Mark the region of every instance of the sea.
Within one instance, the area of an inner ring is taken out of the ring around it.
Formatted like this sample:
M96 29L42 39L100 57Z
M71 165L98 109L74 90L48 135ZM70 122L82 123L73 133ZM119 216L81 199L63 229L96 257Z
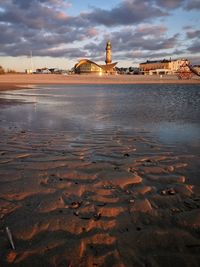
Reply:
M81 139L85 133L105 133L105 134L117 132L132 134L148 135L166 144L186 145L194 147L199 146L200 136L200 85L147 84L141 85L129 85L119 84L117 85L47 85L49 86L40 85L27 89L4 92L0 94L0 98L11 100L12 105L5 105L0 111L0 124L21 127L21 129L40 131L47 129L57 133L68 131L78 134Z

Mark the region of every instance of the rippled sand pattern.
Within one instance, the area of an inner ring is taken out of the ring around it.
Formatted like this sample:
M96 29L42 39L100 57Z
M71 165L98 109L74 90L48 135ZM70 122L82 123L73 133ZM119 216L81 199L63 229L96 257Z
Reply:
M169 264L181 266L198 266L200 241L199 241L200 213L200 195L198 189L187 181L188 166L192 160L192 156L175 155L164 147L140 137L125 136L119 133L114 136L101 133L88 133L83 142L73 141L73 137L64 133L62 138L47 131L44 135L31 132L20 132L5 131L1 138L7 142L1 144L1 191L0 195L1 209L1 251L4 264L12 264L22 266L134 266L168 266ZM13 233L16 251L11 251L4 229L8 225Z
M73 267L108 266L120 267L125 266L156 266L188 266L196 267L200 266L200 193L199 182L193 182L192 177L199 175L198 156L191 153L182 153L170 145L162 144L148 135L131 133L121 130L109 133L99 129L82 133L78 131L63 130L58 132L46 129L42 131L27 130L11 125L1 127L0 152L0 260L1 266L69 266ZM16 250L12 249L6 233L6 226L11 230Z

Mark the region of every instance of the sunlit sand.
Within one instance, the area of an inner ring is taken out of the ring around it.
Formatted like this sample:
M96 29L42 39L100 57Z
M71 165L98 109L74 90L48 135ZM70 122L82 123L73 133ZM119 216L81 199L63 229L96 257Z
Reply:
M186 266L184 262L190 262L194 266L198 266L199 260L200 197L199 174L198 137L186 137L189 143L188 147L170 141L166 143L159 141L158 137L145 129L146 122L160 118L158 124L162 123L164 119L157 110L146 118L145 108L152 108L145 99L145 94L142 99L131 94L124 104L122 97L124 88L103 88L95 93L95 89L62 87L60 86L30 91L24 90L18 94L1 92L2 102L12 96L22 102L5 102L1 112L0 171L0 211L1 225L0 246L2 266L117 266L170 266ZM81 77L43 76L16 76L16 83L22 84L27 82L33 85L33 81L49 83L52 77L63 82L67 80L86 79ZM137 101L146 104L137 115L131 114L137 107ZM6 233L6 226L10 230L15 248L11 244ZM143 124L141 129L136 124L138 115ZM183 118L183 126L192 118ZM182 104L179 111L177 106L177 116L181 116ZM121 117L115 117L114 107ZM151 90L156 94L157 90L152 87L147 93ZM105 93L112 92L112 98ZM179 101L184 101L184 93ZM198 115L194 107L194 116ZM117 82L119 77L113 77ZM132 90L126 88L126 93ZM193 105L198 103L193 99ZM165 102L165 108L170 104ZM27 103L22 101L27 98ZM63 95L66 89L67 95ZM131 111L124 113L126 109ZM109 121L109 115L113 117Z
M104 74L100 75L67 75L45 74L34 74L30 75L24 74L16 74L14 75L0 75L0 90L11 89L15 88L16 86L36 84L135 84L156 83L161 84L165 83L180 84L190 83L188 84L200 83L200 78L196 76L189 80L179 80L176 75L170 76L172 75L166 75L161 77L157 75L155 76L133 75L108 75Z

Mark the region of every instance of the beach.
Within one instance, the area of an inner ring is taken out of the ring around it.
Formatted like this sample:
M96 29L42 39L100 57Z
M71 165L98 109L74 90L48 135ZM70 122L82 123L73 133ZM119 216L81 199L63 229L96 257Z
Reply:
M0 90L5 90L19 88L20 86L36 84L143 84L154 83L161 84L165 83L172 84L196 84L200 83L200 78L197 76L193 76L193 78L188 80L179 80L176 75L161 75L163 76L155 75L151 75L153 76L147 75L148 76L142 75L108 75L104 74L101 76L92 74L84 75L70 75L48 74L8 74L4 75L0 75Z
M200 267L200 190L199 171L200 127L199 123L200 113L199 109L200 79L196 78L187 81L179 80L175 77L117 76L103 76L27 75L0 75L0 128L1 132L0 149L0 262L2 266L49 266L88 267L92 266L117 267L169 267ZM12 235L10 239L8 232Z

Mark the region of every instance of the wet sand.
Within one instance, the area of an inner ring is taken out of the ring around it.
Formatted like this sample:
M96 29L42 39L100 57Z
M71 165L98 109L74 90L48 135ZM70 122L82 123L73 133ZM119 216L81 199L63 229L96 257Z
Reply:
M133 266L143 267L147 266L158 267L176 266L199 267L200 261L200 183L193 184L191 177L199 174L199 155L185 152L174 146L165 145L142 134L131 135L118 131L114 133L107 133L103 131L93 132L89 130L82 139L76 137L76 133L69 128L66 132L53 132L45 128L41 132L23 128L11 123L5 126L2 121L1 126L0 157L0 171L1 175L0 186L0 260L1 266L68 266L79 267L102 266L114 267ZM6 226L10 229L15 247L13 251L7 235Z

